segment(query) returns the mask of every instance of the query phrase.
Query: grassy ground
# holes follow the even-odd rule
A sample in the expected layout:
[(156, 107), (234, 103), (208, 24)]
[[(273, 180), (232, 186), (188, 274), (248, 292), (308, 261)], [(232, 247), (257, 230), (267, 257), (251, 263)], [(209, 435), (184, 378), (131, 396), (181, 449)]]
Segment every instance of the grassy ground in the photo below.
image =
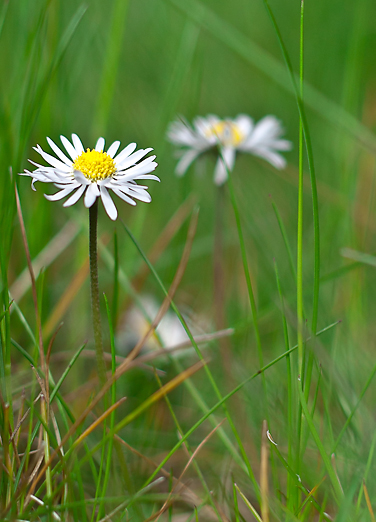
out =
[[(232, 520), (300, 520), (373, 521), (376, 507), (376, 481), (374, 473), (375, 329), (375, 165), (376, 75), (373, 67), (376, 39), (372, 21), (376, 14), (372, 0), (307, 1), (304, 6), (304, 105), (297, 97), (285, 58), (291, 63), (299, 87), (301, 11), (297, 2), (186, 0), (26, 1), (4, 1), (0, 7), (0, 158), (2, 169), (0, 194), (1, 344), (1, 439), (0, 520), (63, 520), (79, 522), (99, 520)], [(46, 135), (55, 141), (74, 132), (91, 148), (99, 136), (156, 149), (160, 184), (149, 182), (152, 204), (133, 207), (116, 200), (120, 218), (112, 223), (99, 206), (99, 275), (103, 334), (109, 374), (106, 392), (98, 384), (91, 320), (88, 257), (88, 213), (81, 202), (68, 209), (45, 199), (42, 183), (32, 193), (29, 180), (16, 175), (28, 167), (27, 158), (40, 161), (32, 148), (37, 142), (47, 151)], [(173, 148), (164, 138), (168, 124), (180, 114), (189, 119), (210, 113), (231, 117), (244, 112), (257, 120), (270, 113), (281, 119), (294, 149), (286, 153), (287, 169), (278, 172), (265, 161), (239, 154), (230, 183), (219, 189), (212, 183), (215, 155), (200, 158), (183, 179), (175, 178)], [(179, 318), (193, 337), (225, 330), (219, 339), (214, 335), (177, 352), (161, 353), (161, 348), (185, 339)], [(299, 105), (306, 115), (304, 132), (311, 158), (299, 144)], [(167, 312), (156, 336), (143, 343), (149, 324)], [(234, 210), (238, 213), (247, 256), (242, 258)], [(123, 360), (139, 340), (141, 351), (130, 365)], [(36, 282), (32, 286), (27, 266), (27, 251), (34, 263)], [(49, 364), (48, 377), (40, 355), (41, 342)], [(164, 300), (167, 289), (174, 290), (173, 303)], [(319, 207), (313, 213), (316, 180)], [(16, 209), (15, 185), (19, 191), (20, 209)], [(251, 307), (246, 272), (251, 278)], [(22, 234), (22, 213), (28, 247)]]

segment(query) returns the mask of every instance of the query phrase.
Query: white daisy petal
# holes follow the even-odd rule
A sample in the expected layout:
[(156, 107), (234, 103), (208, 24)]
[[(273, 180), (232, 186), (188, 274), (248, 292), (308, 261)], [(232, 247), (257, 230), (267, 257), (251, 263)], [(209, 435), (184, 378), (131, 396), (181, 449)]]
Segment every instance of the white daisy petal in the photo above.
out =
[(256, 124), (249, 138), (245, 144), (245, 148), (250, 151), (252, 151), (252, 148), (261, 146), (262, 147), (266, 146), (281, 135), (283, 131), (282, 127), (278, 119), (273, 116), (266, 116)]
[(133, 153), (133, 152), (136, 148), (136, 143), (131, 143), (121, 151), (114, 159), (116, 165), (118, 165), (118, 163), (122, 161), (126, 158), (131, 154)]
[(157, 181), (160, 181), (158, 177), (156, 176), (145, 174), (138, 174), (137, 170), (136, 173), (133, 171), (128, 174), (124, 174), (128, 171), (124, 171), (126, 172), (121, 173), (122, 175), (115, 178), (116, 182), (119, 186), (126, 184), (135, 180), (144, 179), (153, 179)]
[(85, 177), (83, 173), (79, 171), (75, 170), (74, 173), (74, 178), (80, 183), (84, 185), (90, 185), (91, 183), (91, 181)]
[(94, 203), (96, 199), (100, 194), (99, 189), (96, 183), (90, 183), (90, 184), (87, 189), (84, 200), (84, 205), (88, 208), (90, 208)]
[(39, 169), (38, 169), (32, 173), (32, 177), (36, 178), (38, 181), (47, 182), (60, 182), (64, 181), (65, 178), (59, 175), (59, 174), (52, 171), (43, 171)]
[(235, 160), (235, 149), (231, 147), (223, 147), (221, 150), (221, 154), (223, 159), (225, 162), (226, 166), (229, 171), (232, 171), (234, 166)]
[(79, 200), (86, 188), (86, 185), (80, 185), (78, 189), (76, 191), (63, 205), (65, 208), (74, 204)]
[(196, 158), (200, 153), (200, 151), (194, 149), (192, 150), (188, 150), (182, 157), (179, 161), (177, 165), (175, 170), (176, 174), (180, 177), (183, 176), (191, 164)]
[(225, 165), (221, 157), (219, 157), (217, 161), (214, 173), (214, 183), (218, 186), (220, 186), (227, 180), (228, 176), (228, 170)]
[(75, 181), (74, 180), (72, 184), (72, 182), (66, 183), (54, 183), (55, 187), (63, 189), (69, 187), (67, 186), (71, 186), (75, 188), (81, 185)]
[(269, 149), (265, 149), (257, 148), (253, 150), (253, 154), (266, 160), (272, 165), (276, 168), (280, 170), (285, 168), (286, 166), (286, 161), (284, 157), (276, 152)]
[(240, 114), (235, 118), (234, 122), (240, 131), (243, 133), (244, 137), (248, 137), (252, 130), (254, 126), (253, 121), (249, 116), (244, 114)]
[(149, 193), (145, 191), (131, 191), (131, 195), (132, 197), (144, 202), (148, 203), (151, 202), (151, 197)]
[(278, 150), (282, 150), (288, 151), (292, 149), (292, 144), (290, 141), (286, 140), (274, 140), (271, 145), (274, 149)]
[(105, 141), (103, 137), (100, 137), (97, 141), (95, 148), (96, 151), (102, 152), (104, 151)]
[(134, 206), (136, 205), (136, 202), (132, 200), (132, 199), (119, 189), (117, 188), (112, 188), (112, 189), (115, 194), (126, 202)]
[(71, 170), (69, 166), (59, 160), (58, 160), (49, 154), (43, 151), (41, 147), (38, 144), (36, 147), (32, 147), (42, 156), (42, 158), (52, 166), (64, 172), (68, 172)]
[(141, 164), (138, 164), (125, 170), (120, 171), (117, 176), (120, 182), (122, 178), (126, 179), (130, 179), (132, 178), (137, 179), (143, 175), (151, 172), (154, 171), (158, 164), (154, 162), (145, 165)]
[(62, 199), (73, 191), (75, 187), (73, 186), (74, 187), (69, 187), (62, 190), (52, 195), (46, 195), (45, 193), (45, 198), (49, 200), (50, 201), (57, 201), (61, 199)]
[(120, 162), (118, 160), (116, 163), (117, 167), (119, 170), (123, 170), (129, 167), (134, 165), (142, 158), (148, 153), (154, 149), (150, 148), (148, 149), (141, 149), (134, 153), (129, 156)]
[(138, 175), (134, 178), (137, 179), (154, 180), (160, 182), (160, 178), (154, 175), (150, 174), (141, 174), (143, 175)]
[(127, 193), (131, 194), (136, 193), (144, 194), (148, 189), (148, 186), (136, 184), (137, 183), (131, 183), (127, 186), (129, 187), (121, 187), (121, 190), (123, 190)]
[(66, 137), (61, 135), (60, 137), (61, 141), (67, 152), (74, 162), (78, 155), (79, 155), (76, 150)]
[(53, 141), (53, 140), (48, 137), (47, 136), (47, 141), (51, 148), (60, 159), (67, 165), (71, 167), (72, 166), (72, 162), (61, 150)]
[(83, 153), (81, 152), (84, 152), (84, 148), (80, 139), (76, 134), (72, 134), (72, 141), (78, 156), (79, 155)]
[(100, 195), (105, 209), (108, 215), (112, 220), (116, 220), (117, 216), (117, 210), (107, 190), (103, 185), (100, 189)]
[(117, 152), (120, 146), (120, 141), (117, 141), (113, 142), (109, 148), (108, 147), (107, 154), (112, 158), (113, 158)]

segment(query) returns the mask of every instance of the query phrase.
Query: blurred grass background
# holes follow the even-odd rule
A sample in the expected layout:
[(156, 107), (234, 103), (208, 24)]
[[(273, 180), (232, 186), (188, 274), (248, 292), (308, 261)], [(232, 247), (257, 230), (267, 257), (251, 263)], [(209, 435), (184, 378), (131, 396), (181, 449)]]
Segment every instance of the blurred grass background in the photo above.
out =
[[(213, 261), (216, 189), (212, 181), (215, 157), (200, 158), (183, 179), (175, 178), (173, 148), (164, 140), (167, 124), (181, 114), (190, 120), (196, 115), (216, 114), (223, 117), (246, 113), (257, 120), (269, 113), (281, 119), (294, 148), (286, 154), (288, 168), (278, 172), (266, 163), (246, 155), (237, 157), (233, 180), (242, 218), (259, 317), (265, 363), (284, 352), (282, 320), (273, 262), (278, 264), (292, 344), (296, 341), (296, 285), (272, 203), (278, 208), (295, 261), (298, 170), (298, 111), (275, 33), (262, 1), (166, 0), (107, 0), (78, 3), (72, 0), (3, 1), (0, 17), (0, 161), (3, 168), (0, 189), (2, 291), (15, 282), (26, 265), (18, 223), (9, 166), (15, 175), (28, 167), (27, 158), (39, 161), (31, 147), (37, 143), (47, 150), (46, 135), (58, 143), (58, 135), (78, 134), (86, 147), (92, 147), (98, 136), (104, 136), (108, 144), (117, 139), (156, 149), (160, 184), (149, 183), (153, 203), (132, 208), (116, 200), (119, 214), (147, 253), (168, 221), (190, 194), (201, 207), (191, 258), (175, 300), (196, 328), (212, 332), (215, 328)], [(359, 253), (376, 253), (374, 130), (376, 118), (375, 20), (376, 5), (370, 0), (305, 2), (305, 60), (306, 104), (317, 174), (321, 231), (321, 280), (318, 330), (340, 319), (343, 323), (321, 337), (315, 350), (322, 377), (317, 409), (317, 422), (328, 452), (355, 404), (375, 362), (375, 271), (375, 258), (364, 258)], [(71, 221), (79, 230), (69, 245), (45, 271), (39, 279), (42, 320), (44, 324), (87, 257), (87, 213), (81, 201), (69, 210), (45, 200), (41, 183), (33, 193), (26, 178), (17, 179), (32, 259)], [(206, 351), (212, 372), (218, 377), (223, 395), (259, 368), (234, 219), (228, 197), (224, 199), (223, 221), (226, 325), (236, 329), (225, 350), (214, 344)], [(373, 412), (376, 388), (372, 383), (335, 453), (343, 487), (358, 495), (374, 440), (375, 421)], [(175, 428), (162, 402), (128, 428), (125, 439), (143, 453), (159, 457), (176, 442)], [(260, 380), (250, 384), (230, 404), (251, 461), (258, 462), (261, 426), (265, 413)], [(52, 352), (72, 352), (86, 339), (91, 339), (89, 285), (87, 280), (70, 304)], [(286, 369), (281, 362), (266, 373), (270, 429), (282, 452), (286, 444)], [(113, 232), (117, 232), (120, 268), (131, 281), (142, 262), (120, 222), (112, 223), (100, 208), (99, 233), (113, 256)], [(296, 72), (299, 59), (299, 11), (297, 1), (269, 2)], [(310, 318), (313, 286), (313, 223), (308, 167), (305, 174), (304, 227), (304, 305)], [(233, 467), (216, 436), (209, 441), (202, 464), (217, 498), (228, 495), (222, 480)], [(125, 409), (138, 404), (158, 387), (152, 374), (138, 369), (119, 384), (119, 393), (129, 396)], [(166, 287), (171, 283), (185, 243), (187, 226), (182, 226), (155, 265)], [(177, 415), (186, 430), (197, 417), (196, 407), (182, 387), (170, 395)], [(310, 441), (301, 477), (312, 488), (317, 482), (317, 455)], [(30, 349), (30, 337), (15, 312), (11, 318), (11, 336), (26, 349)], [(112, 298), (113, 270), (101, 254), (100, 289)], [(88, 373), (86, 360), (79, 361), (63, 392), (77, 389)], [(35, 329), (31, 291), (17, 302), (31, 327)], [(24, 363), (17, 352), (13, 353), (15, 391), (25, 382)], [(209, 405), (214, 403), (211, 389), (199, 373), (194, 378)], [(118, 328), (124, 327), (124, 313), (129, 295), (120, 287)], [(161, 302), (163, 295), (151, 276), (142, 290)], [(376, 476), (367, 475), (367, 487), (372, 500), (376, 500)], [(171, 378), (175, 370), (163, 361), (159, 364)], [(344, 248), (359, 252), (354, 264), (354, 252), (342, 253)], [(353, 491), (352, 475), (359, 479)], [(58, 361), (53, 367), (59, 376)], [(200, 432), (194, 442), (203, 440)]]

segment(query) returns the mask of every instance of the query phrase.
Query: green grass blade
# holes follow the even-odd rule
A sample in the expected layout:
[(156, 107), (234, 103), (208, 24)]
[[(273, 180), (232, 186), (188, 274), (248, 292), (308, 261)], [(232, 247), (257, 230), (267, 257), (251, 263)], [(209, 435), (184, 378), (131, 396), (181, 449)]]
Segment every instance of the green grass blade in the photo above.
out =
[[(315, 333), (317, 328), (320, 276), (320, 231), (319, 220), (318, 199), (316, 177), (310, 133), (302, 97), (298, 90), (297, 84), (290, 59), (280, 31), (272, 11), (267, 0), (263, 0), (265, 6), (268, 12), (277, 36), (290, 77), (297, 102), (302, 129), (304, 136), (311, 181), (314, 230), (314, 280), (311, 331)], [(299, 184), (301, 193), (299, 199), (300, 202), (298, 227), (302, 228), (302, 206), (303, 188), (303, 165), (301, 157), (300, 164), (300, 182)], [(300, 310), (298, 317), (303, 317), (303, 302), (302, 295), (299, 296), (298, 306)], [(306, 90), (301, 71), (299, 79), (300, 88), (304, 90), (306, 104)], [(301, 39), (301, 45), (300, 60), (302, 69), (303, 51), (303, 33)], [(302, 274), (298, 274), (302, 267), (298, 268), (297, 280), (302, 280)], [(298, 266), (301, 261), (302, 254), (299, 254), (299, 247), (298, 249)], [(298, 289), (298, 294), (302, 294), (302, 289)], [(301, 15), (301, 25), (303, 18), (303, 9)], [(303, 230), (300, 230), (301, 235)]]
[(347, 428), (351, 422), (362, 400), (372, 381), (376, 373), (376, 364), (370, 374), (363, 388), (355, 405), (347, 419), (338, 436), (332, 449), (332, 453), (336, 453), (335, 452)]
[(312, 436), (318, 449), (331, 482), (336, 496), (337, 503), (340, 503), (343, 497), (343, 493), (337, 477), (330, 460), (321, 441), (320, 437), (317, 431), (315, 426), (302, 389), (299, 385), (298, 388), (300, 400), (305, 417), (305, 419), (308, 425)]
[(128, 9), (129, 0), (115, 0), (111, 20), (111, 25), (109, 33), (102, 74), (98, 97), (96, 114), (93, 126), (93, 133), (95, 137), (103, 135), (107, 129), (108, 121), (114, 94), (117, 76), (120, 63), (121, 53), (124, 45), (122, 45)]

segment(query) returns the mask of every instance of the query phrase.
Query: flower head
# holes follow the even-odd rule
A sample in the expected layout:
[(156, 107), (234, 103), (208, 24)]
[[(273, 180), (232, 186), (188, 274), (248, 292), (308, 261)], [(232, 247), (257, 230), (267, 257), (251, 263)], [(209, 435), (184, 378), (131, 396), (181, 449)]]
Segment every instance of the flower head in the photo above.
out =
[(136, 205), (135, 199), (146, 202), (152, 201), (146, 186), (137, 184), (136, 180), (145, 179), (152, 179), (160, 181), (157, 176), (150, 174), (157, 166), (154, 155), (142, 160), (153, 148), (136, 150), (136, 143), (131, 143), (116, 155), (121, 142), (115, 141), (104, 153), (105, 139), (99, 138), (94, 149), (85, 151), (80, 139), (76, 134), (72, 134), (72, 143), (62, 135), (60, 138), (68, 156), (47, 136), (47, 141), (57, 158), (43, 151), (39, 144), (34, 148), (50, 166), (46, 167), (28, 160), (38, 168), (32, 172), (27, 170), (21, 174), (32, 178), (32, 189), (36, 190), (34, 186), (35, 181), (52, 182), (60, 191), (52, 195), (44, 195), (49, 201), (57, 201), (73, 193), (62, 206), (68, 207), (76, 203), (84, 193), (84, 204), (88, 208), (93, 205), (97, 197), (100, 197), (108, 216), (114, 221), (117, 217), (117, 210), (109, 193), (109, 189), (126, 202), (132, 205)]
[(183, 148), (179, 150), (180, 159), (176, 168), (176, 175), (183, 176), (191, 163), (203, 152), (215, 147), (219, 149), (219, 155), (215, 169), (214, 180), (217, 185), (221, 185), (226, 181), (228, 174), (234, 167), (236, 151), (247, 152), (264, 159), (280, 170), (286, 166), (286, 159), (276, 151), (290, 150), (292, 146), (291, 142), (281, 138), (283, 131), (280, 121), (273, 116), (266, 116), (256, 124), (249, 116), (241, 114), (234, 119), (221, 119), (214, 115), (209, 115), (205, 117), (195, 117), (192, 127), (185, 121), (176, 121), (170, 124), (167, 135), (168, 139), (174, 144)]

